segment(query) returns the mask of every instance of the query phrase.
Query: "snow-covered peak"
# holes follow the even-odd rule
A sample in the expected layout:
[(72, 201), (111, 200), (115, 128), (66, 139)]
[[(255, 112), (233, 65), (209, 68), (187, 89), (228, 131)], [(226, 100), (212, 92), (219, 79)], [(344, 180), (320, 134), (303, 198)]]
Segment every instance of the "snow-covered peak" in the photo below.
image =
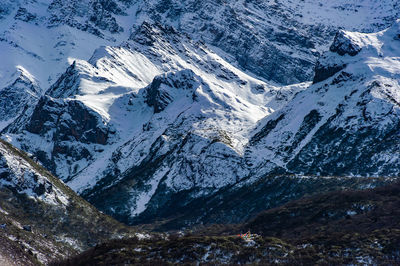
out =
[(324, 53), (317, 63), (315, 70), (314, 82), (319, 82), (325, 80), (346, 67), (346, 72), (353, 72), (359, 74), (363, 73), (367, 75), (372, 73), (389, 75), (398, 74), (398, 70), (399, 66), (396, 58), (399, 52), (398, 46), (399, 19), (389, 28), (380, 32), (367, 34), (363, 33), (353, 32), (339, 31), (336, 35), (335, 39), (328, 52)]
[(12, 76), (11, 81), (6, 84), (3, 85), (4, 87), (9, 86), (15, 86), (19, 87), (15, 89), (22, 89), (22, 87), (29, 87), (30, 90), (40, 96), (41, 92), (39, 83), (32, 74), (27, 71), (24, 67), (20, 66), (16, 66), (16, 70)]
[(140, 27), (145, 20), (161, 23), (165, 27), (174, 26), (177, 31), (186, 33), (196, 40), (203, 40), (208, 44), (217, 47), (216, 51), (230, 62), (267, 79), (286, 84), (311, 79), (313, 66), (320, 51), (329, 44), (338, 28), (371, 32), (391, 24), (398, 15), (398, 0), (382, 1), (369, 0), (352, 2), (337, 0), (326, 3), (319, 0), (266, 2), (250, 1), (217, 2), (213, 1), (162, 1), (158, 0), (138, 1), (112, 0), (108, 1), (70, 0), (66, 1), (54, 0), (18, 1), (2, 1), (0, 9), (0, 47), (3, 60), (0, 69), (0, 78), (8, 80), (15, 71), (15, 66), (20, 65), (29, 71), (39, 82), (44, 90), (54, 83), (69, 64), (76, 60), (87, 60), (96, 48), (103, 45), (116, 45), (127, 39), (132, 34), (131, 29)]
[(4, 87), (0, 87), (0, 130), (6, 127), (20, 115), (25, 112), (34, 107), (42, 93), (40, 85), (36, 79), (25, 69), (21, 66), (17, 66), (15, 73), (13, 73), (10, 80), (4, 82)]
[(251, 142), (254, 146), (247, 151), (254, 154), (256, 168), (270, 161), (290, 171), (327, 175), (397, 175), (400, 171), (395, 165), (400, 156), (393, 148), (399, 145), (395, 137), (399, 121), (400, 103), (399, 85), (400, 75), (400, 42), (398, 38), (399, 20), (391, 28), (375, 33), (339, 32), (330, 50), (323, 55), (316, 66), (315, 83), (307, 89), (297, 94), (289, 104), (260, 123)]
[(342, 56), (346, 54), (351, 55), (349, 56), (354, 56), (366, 45), (364, 42), (363, 34), (357, 33), (352, 33), (341, 30), (336, 34), (333, 44), (330, 47), (330, 51), (338, 54)]

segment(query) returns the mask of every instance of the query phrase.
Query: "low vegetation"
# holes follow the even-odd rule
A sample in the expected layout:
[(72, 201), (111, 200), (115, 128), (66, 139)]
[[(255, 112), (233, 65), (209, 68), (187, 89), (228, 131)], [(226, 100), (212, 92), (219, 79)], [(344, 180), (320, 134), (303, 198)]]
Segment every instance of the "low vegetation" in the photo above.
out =
[[(371, 264), (396, 265), (400, 263), (400, 184), (393, 184), (385, 187), (359, 191), (343, 191), (326, 193), (303, 198), (264, 212), (248, 222), (240, 225), (215, 225), (208, 227), (200, 227), (192, 231), (170, 233), (166, 235), (153, 235), (146, 238), (134, 238), (123, 240), (114, 240), (97, 246), (67, 260), (55, 262), (54, 265), (176, 265), (211, 264), (316, 265)], [(246, 241), (236, 234), (247, 232), (248, 229), (254, 234), (252, 240)]]

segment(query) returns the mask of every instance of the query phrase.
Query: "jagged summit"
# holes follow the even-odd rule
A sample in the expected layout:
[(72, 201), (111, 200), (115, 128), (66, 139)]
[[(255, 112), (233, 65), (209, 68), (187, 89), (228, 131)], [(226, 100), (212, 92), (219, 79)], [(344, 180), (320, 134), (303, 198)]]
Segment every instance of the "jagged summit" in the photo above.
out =
[[(329, 52), (324, 53), (318, 61), (315, 70), (314, 83), (327, 79), (346, 67), (348, 65), (369, 57), (377, 58), (377, 60), (384, 62), (388, 58), (380, 60), (381, 57), (395, 57), (397, 53), (397, 49), (389, 48), (394, 44), (398, 37), (399, 20), (397, 20), (390, 28), (381, 32), (374, 34), (368, 34), (353, 32), (347, 32), (342, 30), (338, 32), (332, 45)], [(396, 64), (393, 69), (387, 67), (381, 69), (389, 71), (394, 70), (396, 73)], [(362, 61), (363, 63), (358, 65), (372, 65), (371, 62)]]
[(4, 128), (16, 118), (24, 112), (33, 107), (37, 102), (42, 93), (37, 80), (26, 70), (22, 66), (18, 66), (16, 71), (8, 84), (5, 84), (5, 87), (0, 89), (0, 131)]
[(330, 51), (338, 54), (342, 56), (346, 54), (353, 56), (357, 55), (360, 51), (362, 46), (363, 45), (359, 43), (357, 38), (356, 38), (350, 34), (342, 30), (340, 30), (336, 35), (334, 40), (331, 46), (330, 47)]
[(384, 29), (398, 17), (398, 0), (382, 1), (371, 0), (354, 3), (349, 3), (338, 0), (323, 3), (319, 0), (267, 2), (263, 3), (251, 0), (226, 2), (210, 1), (194, 2), (190, 0), (181, 2), (155, 0), (139, 1), (114, 0), (110, 1), (45, 0), (31, 1), (20, 1), (2, 1), (0, 9), (1, 40), (3, 61), (0, 70), (1, 77), (8, 80), (14, 71), (16, 65), (21, 65), (38, 80), (43, 91), (55, 82), (64, 71), (75, 59), (84, 60), (99, 46), (118, 45), (129, 38), (137, 29), (144, 30), (143, 23), (152, 24), (156, 22), (166, 29), (173, 27), (181, 34), (185, 33), (195, 40), (202, 40), (218, 49), (218, 53), (229, 62), (266, 79), (283, 84), (295, 83), (312, 79), (313, 74), (312, 69), (319, 55), (331, 42), (338, 28), (368, 32)]

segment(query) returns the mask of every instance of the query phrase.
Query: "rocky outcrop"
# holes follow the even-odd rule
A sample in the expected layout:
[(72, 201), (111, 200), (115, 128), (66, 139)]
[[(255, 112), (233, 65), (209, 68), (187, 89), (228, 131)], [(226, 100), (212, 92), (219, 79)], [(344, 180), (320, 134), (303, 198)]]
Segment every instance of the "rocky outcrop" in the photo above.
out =
[(37, 17), (37, 15), (29, 12), (26, 8), (22, 7), (20, 7), (17, 11), (16, 15), (13, 17), (17, 20), (20, 20), (26, 22), (30, 22), (36, 19)]
[(334, 40), (330, 48), (330, 52), (324, 53), (315, 65), (313, 82), (314, 84), (325, 80), (333, 76), (337, 73), (342, 70), (349, 64), (345, 62), (345, 59), (341, 59), (334, 55), (344, 56), (347, 55), (354, 57), (361, 51), (362, 47), (358, 41), (349, 34), (344, 31), (340, 30), (336, 35)]
[(21, 68), (17, 70), (15, 79), (9, 85), (4, 88), (0, 89), (0, 121), (7, 123), (6, 122), (14, 119), (34, 106), (38, 101), (40, 97), (42, 92), (35, 79), (24, 69)]
[(145, 100), (148, 105), (154, 108), (154, 112), (158, 113), (162, 111), (173, 101), (175, 96), (182, 96), (176, 94), (188, 94), (184, 91), (194, 92), (196, 85), (199, 86), (201, 79), (194, 74), (192, 70), (184, 70), (176, 73), (170, 73), (162, 75), (155, 77), (150, 85), (144, 89), (146, 100)]
[[(30, 116), (25, 117), (8, 128), (9, 132), (18, 132), (22, 129), (17, 129), (20, 124), (25, 124), (24, 128), (28, 134), (24, 140), (21, 139), (23, 149), (33, 152), (46, 168), (57, 174), (61, 177), (65, 177), (74, 173), (79, 170), (80, 165), (68, 165), (67, 168), (59, 168), (60, 163), (68, 161), (78, 162), (82, 160), (87, 163), (91, 160), (94, 152), (92, 145), (106, 145), (111, 134), (108, 127), (103, 121), (101, 116), (77, 100), (61, 100), (52, 98), (48, 96), (43, 96), (32, 112)], [(51, 148), (44, 150), (29, 138), (29, 133), (38, 136), (46, 143), (51, 143)]]
[(314, 84), (325, 80), (333, 76), (337, 73), (345, 68), (346, 66), (345, 64), (341, 65), (334, 64), (330, 65), (327, 65), (323, 63), (319, 62), (317, 62), (317, 63), (314, 70), (315, 72), (314, 76), (313, 81)]
[(357, 43), (348, 35), (344, 31), (340, 30), (336, 35), (334, 40), (331, 46), (330, 47), (330, 51), (338, 54), (342, 56), (346, 55), (347, 54), (351, 56), (354, 56), (358, 54), (361, 50), (361, 46)]
[(67, 141), (75, 141), (90, 144), (88, 143), (107, 144), (108, 134), (107, 129), (104, 125), (99, 115), (87, 108), (84, 104), (74, 100), (66, 101), (52, 99), (48, 96), (43, 96), (36, 107), (29, 122), (26, 126), (26, 128), (29, 132), (43, 136), (51, 134), (51, 140), (56, 142)]

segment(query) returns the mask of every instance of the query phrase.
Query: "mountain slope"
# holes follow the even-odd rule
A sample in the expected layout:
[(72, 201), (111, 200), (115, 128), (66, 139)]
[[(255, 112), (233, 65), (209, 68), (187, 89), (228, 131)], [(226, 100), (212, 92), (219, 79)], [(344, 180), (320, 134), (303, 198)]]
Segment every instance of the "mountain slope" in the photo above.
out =
[(313, 86), (296, 95), (289, 104), (260, 123), (258, 131), (256, 130), (246, 153), (248, 158), (255, 158), (254, 169), (260, 168), (269, 160), (291, 172), (309, 174), (332, 175), (389, 176), (399, 176), (398, 162), (400, 158), (398, 152), (399, 117), (400, 105), (399, 90), (400, 66), (398, 58), (400, 54), (399, 45), (400, 22), (398, 20), (391, 28), (374, 34), (366, 34), (347, 32), (339, 32), (330, 49), (318, 62)]
[[(21, 95), (21, 86), (14, 88), (8, 85), (16, 83), (21, 85), (18, 73), (22, 70), (24, 75), (33, 81), (38, 93), (35, 97), (39, 98), (58, 78), (72, 62), (76, 58), (85, 59), (92, 54), (95, 49), (102, 45), (108, 45), (118, 43), (128, 38), (131, 25), (127, 26), (127, 31), (114, 34), (110, 32), (115, 26), (115, 18), (110, 17), (112, 6), (106, 7), (108, 1), (84, 1), (19, 0), (15, 1), (1, 1), (0, 6), (0, 46), (2, 62), (0, 69), (0, 91), (8, 90), (10, 95), (15, 90), (19, 97), (12, 102), (15, 106), (12, 114), (14, 118), (24, 110), (25, 103), (29, 102), (31, 107), (36, 104), (30, 94)], [(1, 116), (2, 129), (12, 121), (8, 116)], [(0, 105), (12, 104), (0, 98)], [(91, 19), (95, 14), (99, 16), (95, 20)], [(114, 11), (119, 14), (123, 12)], [(26, 90), (29, 91), (29, 85)]]
[[(396, 29), (398, 22), (389, 30), (375, 34), (343, 33), (337, 35), (330, 52), (316, 64), (315, 84), (306, 89), (308, 82), (290, 86), (270, 85), (252, 73), (283, 84), (312, 78), (313, 62), (338, 27), (350, 27), (370, 31), (390, 24), (396, 14), (397, 1), (365, 1), (357, 7), (338, 0), (326, 5), (325, 16), (316, 16), (310, 7), (321, 6), (319, 1), (303, 1), (298, 5), (291, 1), (269, 2), (246, 1), (234, 4), (223, 2), (187, 2), (187, 9), (177, 2), (167, 2), (164, 9), (157, 2), (103, 1), (43, 1), (30, 2), (26, 12), (19, 8), (23, 1), (10, 5), (1, 22), (5, 29), (2, 43), (10, 53), (3, 67), (9, 72), (17, 65), (27, 65), (25, 77), (32, 77), (25, 87), (15, 86), (12, 91), (21, 89), (21, 107), (29, 106), (25, 111), (16, 110), (17, 119), (3, 123), (2, 137), (21, 149), (30, 152), (46, 167), (92, 203), (123, 221), (133, 223), (147, 219), (172, 202), (182, 202), (184, 206), (197, 199), (212, 198), (227, 189), (230, 198), (236, 190), (272, 175), (298, 174), (336, 176), (362, 176), (397, 175), (397, 145), (390, 146), (397, 133), (397, 66)], [(207, 12), (213, 15), (214, 10), (238, 16), (217, 16), (206, 26)], [(363, 11), (359, 22), (342, 18), (358, 12), (358, 8)], [(263, 23), (257, 8), (262, 8), (270, 18)], [(296, 16), (288, 16), (296, 6), (302, 12)], [(250, 37), (242, 43), (233, 42), (242, 35)], [(29, 92), (37, 89), (37, 93), (28, 102)], [(374, 11), (382, 15), (371, 20)], [(148, 23), (159, 18), (164, 23)], [(376, 139), (382, 140), (371, 150)], [(23, 38), (35, 40), (30, 45)], [(5, 85), (15, 83), (11, 77)], [(267, 71), (255, 65), (272, 68)], [(387, 84), (393, 89), (386, 89), (381, 84)], [(344, 20), (331, 21), (334, 16)], [(281, 18), (290, 18), (286, 24)], [(294, 80), (282, 80), (289, 76)]]
[(100, 242), (114, 238), (119, 238), (134, 234), (133, 229), (129, 229), (107, 216), (101, 213), (88, 203), (78, 196), (69, 188), (22, 152), (16, 149), (9, 144), (0, 140), (0, 241), (0, 257), (5, 259), (12, 265), (37, 265), (42, 263), (46, 264), (51, 260), (63, 258), (84, 250)]
[(384, 29), (398, 18), (399, 2), (395, 0), (387, 1), (372, 0), (351, 2), (342, 0), (327, 1), (313, 0), (300, 1), (282, 0), (261, 1), (257, 0), (233, 1), (174, 1), (147, 0), (138, 2), (137, 15), (138, 22), (150, 19), (166, 25), (172, 25), (181, 32), (185, 32), (195, 39), (202, 39), (208, 44), (215, 46), (233, 56), (239, 67), (266, 79), (282, 84), (292, 84), (310, 80), (313, 74), (312, 68), (319, 55), (331, 42), (336, 31), (340, 28), (356, 31), (367, 32), (373, 32)]
[[(40, 100), (31, 115), (22, 115), (4, 131), (6, 137), (19, 147), (32, 153), (47, 167), (75, 189), (110, 213), (131, 217), (141, 213), (161, 183), (174, 192), (195, 188), (213, 191), (229, 184), (233, 184), (246, 175), (246, 169), (240, 164), (242, 150), (247, 141), (248, 133), (258, 120), (282, 106), (298, 91), (303, 89), (306, 84), (277, 88), (249, 76), (232, 66), (201, 43), (192, 41), (188, 36), (180, 34), (172, 28), (154, 24), (143, 23), (142, 27), (133, 33), (129, 41), (118, 47), (102, 47), (97, 50), (89, 61), (75, 61)], [(114, 190), (119, 190), (118, 198), (126, 197), (126, 203), (115, 198)], [(230, 167), (221, 170), (228, 159)], [(121, 206), (116, 206), (115, 202), (120, 202)]]

